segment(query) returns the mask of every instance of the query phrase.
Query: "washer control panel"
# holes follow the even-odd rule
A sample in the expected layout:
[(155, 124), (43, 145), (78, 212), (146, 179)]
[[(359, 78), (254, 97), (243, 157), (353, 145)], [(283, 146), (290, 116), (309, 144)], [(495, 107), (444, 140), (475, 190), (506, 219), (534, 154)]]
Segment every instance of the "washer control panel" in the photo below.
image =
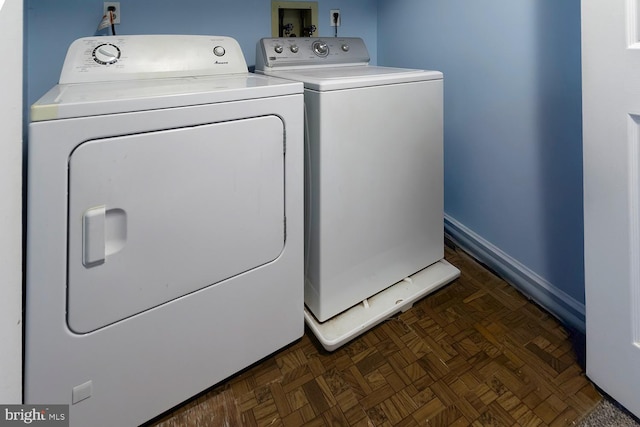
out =
[(180, 77), (248, 73), (247, 65), (239, 45), (233, 38), (220, 36), (158, 35), (126, 35), (120, 36), (87, 37), (76, 40), (69, 46), (60, 78), (60, 84), (140, 79)]
[(332, 65), (369, 64), (370, 58), (367, 49), (362, 38), (330, 38), (264, 38), (259, 41), (256, 51), (256, 70), (287, 67)]

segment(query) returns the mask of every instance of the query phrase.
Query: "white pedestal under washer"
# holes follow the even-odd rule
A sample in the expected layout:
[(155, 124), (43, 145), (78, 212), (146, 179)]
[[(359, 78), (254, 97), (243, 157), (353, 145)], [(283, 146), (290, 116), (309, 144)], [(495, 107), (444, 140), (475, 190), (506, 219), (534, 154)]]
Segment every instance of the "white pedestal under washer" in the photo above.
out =
[(256, 72), (301, 82), (305, 85), (306, 139), (306, 237), (305, 320), (327, 350), (333, 350), (397, 312), (406, 310), (418, 299), (458, 277), (459, 270), (444, 260), (443, 187), (443, 77), (441, 72), (370, 66), (367, 48), (361, 38), (275, 38), (259, 40), (256, 52)]
[(85, 37), (70, 46), (59, 83), (32, 106), (28, 151), (27, 268), (25, 344), (25, 403), (70, 404), (70, 426), (123, 426), (143, 423), (303, 336), (303, 89), (300, 83), (249, 74), (239, 44), (226, 36), (154, 36)]

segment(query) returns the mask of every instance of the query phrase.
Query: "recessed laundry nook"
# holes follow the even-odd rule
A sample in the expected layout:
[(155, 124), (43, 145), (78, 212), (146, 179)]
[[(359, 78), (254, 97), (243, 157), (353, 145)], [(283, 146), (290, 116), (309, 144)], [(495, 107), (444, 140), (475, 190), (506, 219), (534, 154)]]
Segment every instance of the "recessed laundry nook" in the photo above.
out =
[(640, 43), (637, 2), (587, 0), (498, 2), (490, 0), (199, 1), (0, 0), (2, 128), (0, 147), (0, 422), (19, 423), (35, 413), (66, 427), (269, 425), (348, 425), (357, 426), (470, 425), (639, 425), (640, 343), (640, 149), (637, 61)]

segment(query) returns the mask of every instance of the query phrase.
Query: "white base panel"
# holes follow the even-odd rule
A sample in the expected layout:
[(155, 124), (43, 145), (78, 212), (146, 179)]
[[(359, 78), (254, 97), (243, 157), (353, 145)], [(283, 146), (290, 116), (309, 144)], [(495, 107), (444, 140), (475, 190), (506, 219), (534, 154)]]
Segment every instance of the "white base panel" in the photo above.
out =
[(396, 313), (406, 311), (413, 306), (413, 303), (457, 278), (461, 274), (458, 269), (443, 259), (378, 293), (360, 303), (324, 322), (320, 323), (306, 307), (304, 311), (305, 321), (326, 350), (332, 351), (375, 326)]

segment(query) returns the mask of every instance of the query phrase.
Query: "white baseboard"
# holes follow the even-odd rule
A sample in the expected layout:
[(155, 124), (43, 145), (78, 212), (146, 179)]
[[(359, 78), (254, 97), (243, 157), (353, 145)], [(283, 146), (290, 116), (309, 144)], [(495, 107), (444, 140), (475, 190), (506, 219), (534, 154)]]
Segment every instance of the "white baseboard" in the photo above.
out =
[(453, 218), (445, 214), (445, 232), (453, 242), (478, 260), (485, 264), (496, 272), (505, 280), (529, 298), (544, 308), (566, 325), (585, 333), (585, 305), (579, 302), (489, 242)]

